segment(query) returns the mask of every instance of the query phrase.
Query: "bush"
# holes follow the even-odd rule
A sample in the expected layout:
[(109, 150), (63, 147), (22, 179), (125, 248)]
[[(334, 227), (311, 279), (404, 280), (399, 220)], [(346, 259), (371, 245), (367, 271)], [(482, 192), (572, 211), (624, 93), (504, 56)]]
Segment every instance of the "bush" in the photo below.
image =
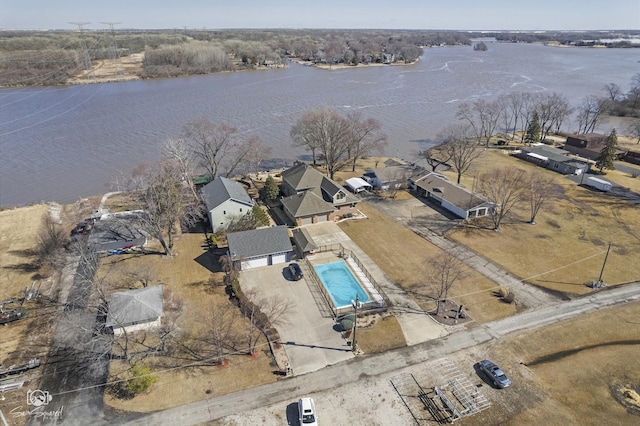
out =
[(217, 238), (215, 234), (211, 234), (209, 237), (209, 243), (211, 248), (216, 248), (218, 247), (218, 243)]
[(509, 292), (508, 294), (503, 297), (503, 299), (505, 302), (510, 304), (514, 302), (515, 300), (515, 296), (513, 293)]
[(148, 390), (154, 384), (158, 381), (158, 376), (151, 374), (151, 369), (145, 363), (139, 362), (132, 365), (131, 372), (133, 378), (128, 381), (127, 386), (128, 390), (134, 395), (137, 395)]

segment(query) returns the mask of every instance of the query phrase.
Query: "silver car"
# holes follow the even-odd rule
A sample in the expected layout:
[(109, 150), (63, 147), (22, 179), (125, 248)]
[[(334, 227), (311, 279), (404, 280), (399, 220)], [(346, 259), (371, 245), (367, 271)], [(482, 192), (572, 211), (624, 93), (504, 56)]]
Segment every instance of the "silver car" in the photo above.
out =
[(511, 384), (510, 380), (506, 375), (497, 365), (492, 362), (488, 360), (482, 360), (479, 364), (480, 370), (483, 371), (496, 387), (501, 388), (506, 388)]

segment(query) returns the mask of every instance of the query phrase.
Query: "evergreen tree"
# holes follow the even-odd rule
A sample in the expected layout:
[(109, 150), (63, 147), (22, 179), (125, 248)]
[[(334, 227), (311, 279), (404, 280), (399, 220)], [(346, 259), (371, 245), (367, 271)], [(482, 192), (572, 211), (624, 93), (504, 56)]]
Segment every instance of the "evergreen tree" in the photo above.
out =
[(541, 132), (541, 128), (538, 114), (534, 110), (533, 116), (531, 120), (528, 125), (525, 137), (525, 143), (532, 144), (540, 141)]
[(265, 211), (258, 205), (254, 205), (251, 212), (255, 225), (255, 227), (261, 227), (268, 226), (270, 223), (269, 217)]
[(153, 384), (157, 382), (159, 378), (151, 373), (151, 370), (147, 364), (138, 362), (132, 365), (131, 372), (132, 378), (128, 380), (127, 387), (128, 389), (134, 396), (147, 391)]
[(614, 162), (617, 146), (617, 134), (615, 129), (613, 129), (608, 137), (607, 137), (605, 145), (601, 151), (596, 161), (596, 166), (602, 174), (603, 169), (615, 170)]
[(264, 197), (269, 201), (275, 201), (279, 193), (279, 188), (273, 177), (270, 175), (265, 179), (265, 184), (263, 189), (264, 193)]

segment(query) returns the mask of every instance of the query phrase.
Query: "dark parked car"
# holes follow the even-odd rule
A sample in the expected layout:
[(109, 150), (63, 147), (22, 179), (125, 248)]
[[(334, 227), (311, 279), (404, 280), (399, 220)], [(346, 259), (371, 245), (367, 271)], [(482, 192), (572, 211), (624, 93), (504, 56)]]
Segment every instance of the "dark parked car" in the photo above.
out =
[(482, 360), (479, 364), (480, 370), (485, 374), (486, 374), (491, 381), (496, 387), (500, 388), (504, 388), (508, 387), (511, 383), (507, 376), (505, 374), (497, 365), (492, 362), (488, 360)]
[(295, 280), (299, 280), (304, 277), (303, 276), (301, 269), (297, 263), (291, 263), (288, 267), (292, 277)]

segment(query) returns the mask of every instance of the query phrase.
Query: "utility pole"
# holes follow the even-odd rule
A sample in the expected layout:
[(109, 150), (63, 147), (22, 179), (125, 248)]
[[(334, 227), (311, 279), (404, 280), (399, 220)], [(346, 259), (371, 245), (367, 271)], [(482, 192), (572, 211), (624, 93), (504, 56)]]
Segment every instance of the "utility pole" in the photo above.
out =
[(609, 243), (603, 264), (598, 281), (599, 285), (602, 285), (603, 281), (602, 280), (603, 274), (606, 264), (608, 257), (610, 251), (611, 243)]
[(356, 342), (357, 319), (357, 313), (359, 301), (358, 294), (356, 294), (355, 303), (353, 304), (355, 312), (353, 328), (352, 349), (353, 354), (357, 351)]
[(112, 42), (110, 48), (110, 59), (114, 61), (116, 69), (116, 77), (120, 76), (120, 68), (119, 64), (120, 56), (117, 47), (117, 43), (115, 37), (115, 33), (114, 26), (122, 23), (120, 22), (101, 22), (101, 23), (109, 26), (111, 31), (112, 38)]
[(81, 54), (83, 65), (85, 70), (91, 70), (91, 61), (87, 46), (83, 36), (83, 29), (84, 25), (90, 24), (90, 22), (68, 22), (71, 24), (77, 26), (80, 34), (81, 44), (81, 50), (82, 50)]

